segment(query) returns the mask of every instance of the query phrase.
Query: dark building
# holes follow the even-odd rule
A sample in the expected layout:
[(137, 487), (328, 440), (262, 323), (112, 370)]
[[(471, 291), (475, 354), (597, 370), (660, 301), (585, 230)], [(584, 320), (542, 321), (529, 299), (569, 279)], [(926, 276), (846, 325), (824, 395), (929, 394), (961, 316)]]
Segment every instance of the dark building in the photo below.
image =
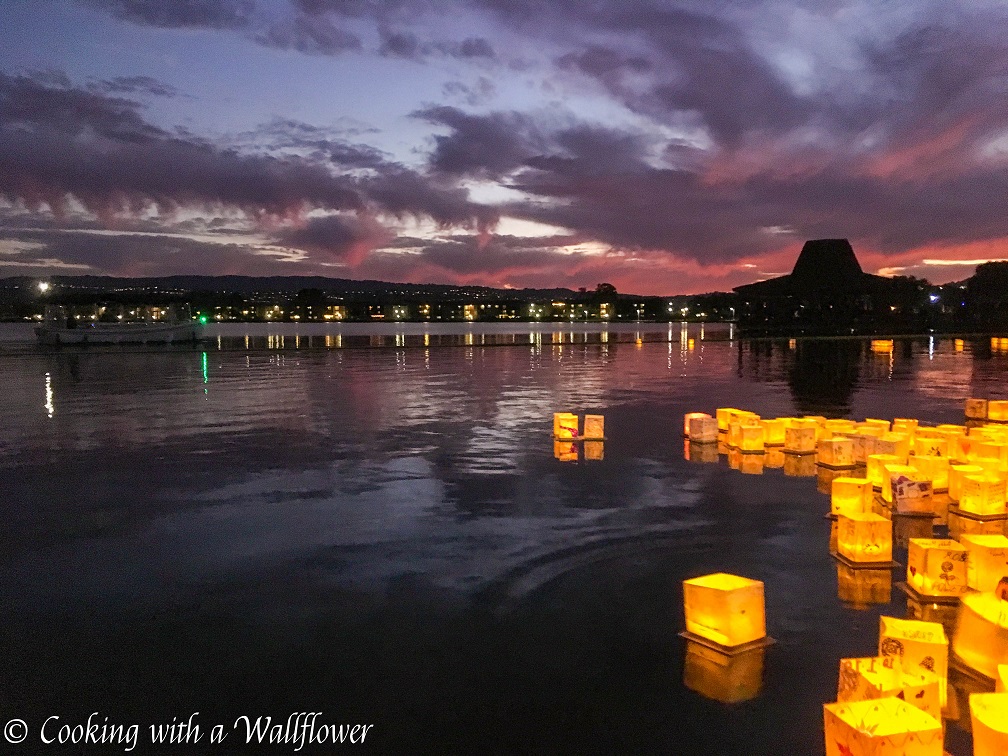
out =
[(928, 328), (934, 315), (930, 296), (933, 288), (926, 281), (905, 277), (888, 278), (864, 273), (847, 239), (819, 239), (805, 242), (791, 274), (734, 288), (740, 300), (738, 316), (740, 328), (749, 333), (771, 335), (904, 333)]

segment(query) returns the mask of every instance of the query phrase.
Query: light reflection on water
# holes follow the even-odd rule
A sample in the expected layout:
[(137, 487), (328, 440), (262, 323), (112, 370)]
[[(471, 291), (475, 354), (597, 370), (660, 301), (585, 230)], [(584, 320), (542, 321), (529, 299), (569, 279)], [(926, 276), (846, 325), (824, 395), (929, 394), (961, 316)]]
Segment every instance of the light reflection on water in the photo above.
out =
[[(393, 638), (405, 621), (417, 636), (397, 641), (398, 664), (384, 670), (392, 685), (402, 685), (423, 666), (432, 677), (430, 698), (414, 689), (412, 725), (440, 716), (436, 695), (527, 696), (542, 705), (556, 697), (591, 711), (622, 710), (617, 695), (651, 701), (635, 745), (648, 751), (669, 737), (687, 745), (674, 752), (717, 752), (705, 739), (727, 720), (735, 728), (720, 743), (819, 753), (822, 704), (835, 692), (836, 658), (870, 654), (879, 612), (906, 614), (901, 595), (877, 604), (838, 597), (838, 571), (826, 554), (829, 530), (816, 480), (774, 462), (739, 470), (684, 460), (681, 414), (730, 404), (772, 415), (912, 416), (931, 423), (961, 421), (963, 398), (998, 395), (1008, 362), (981, 340), (958, 352), (952, 339), (899, 341), (883, 356), (861, 341), (744, 342), (659, 324), (650, 330), (525, 332), (404, 330), (398, 334), (282, 332), (228, 328), (207, 347), (45, 351), (24, 345), (0, 349), (4, 432), (0, 438), (1, 498), (5, 516), (0, 596), (11, 635), (0, 651), (23, 660), (5, 697), (50, 702), (85, 685), (47, 661), (47, 626), (80, 642), (82, 617), (106, 616), (98, 644), (128, 642), (135, 665), (149, 653), (170, 659), (191, 699), (204, 686), (224, 685), (195, 673), (171, 641), (148, 641), (151, 611), (171, 637), (195, 633), (231, 644), (236, 623), (269, 620), (296, 637), (313, 633), (367, 667), (373, 638)], [(781, 642), (766, 655), (764, 690), (747, 704), (755, 716), (709, 707), (682, 685), (681, 578), (724, 568), (766, 581), (769, 631)], [(557, 461), (549, 434), (552, 412), (604, 413), (607, 439), (600, 460)], [(365, 683), (328, 671), (381, 717), (399, 710)], [(241, 631), (244, 642), (283, 656), (264, 633)], [(318, 698), (329, 694), (319, 681), (298, 672), (299, 685)], [(460, 664), (474, 665), (495, 688), (459, 676)], [(454, 661), (424, 662), (441, 637)], [(510, 661), (518, 682), (502, 683), (496, 653)], [(496, 720), (477, 716), (467, 725), (488, 738)], [(534, 635), (550, 662), (531, 662), (528, 639)], [(253, 663), (247, 649), (235, 653), (234, 676)], [(471, 624), (481, 627), (480, 640), (459, 645)], [(557, 735), (529, 710), (528, 727)], [(623, 658), (625, 643), (642, 657), (632, 665)], [(221, 625), (202, 627), (209, 606)], [(131, 688), (120, 703), (136, 707)]]

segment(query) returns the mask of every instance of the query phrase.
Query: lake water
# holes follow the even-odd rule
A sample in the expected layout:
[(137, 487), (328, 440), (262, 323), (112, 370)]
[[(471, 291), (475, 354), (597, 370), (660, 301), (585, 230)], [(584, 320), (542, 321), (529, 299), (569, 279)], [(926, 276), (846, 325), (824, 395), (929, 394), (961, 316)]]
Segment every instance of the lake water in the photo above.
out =
[[(184, 753), (293, 752), (292, 746), (244, 747), (235, 718), (322, 711), (320, 723), (372, 723), (365, 748), (392, 753), (577, 752), (705, 754), (823, 754), (822, 703), (835, 700), (839, 658), (875, 655), (880, 615), (908, 616), (908, 600), (899, 590), (854, 585), (829, 555), (828, 499), (813, 468), (759, 466), (684, 459), (682, 414), (736, 405), (767, 416), (916, 417), (927, 423), (962, 422), (966, 396), (1002, 396), (1008, 360), (982, 338), (957, 352), (951, 339), (898, 340), (892, 353), (876, 354), (861, 340), (744, 342), (722, 327), (648, 325), (615, 327), (349, 326), (217, 326), (203, 347), (123, 347), (47, 350), (34, 346), (25, 325), (0, 328), (0, 505), (5, 523), (0, 535), (0, 697), (5, 715), (26, 720), (35, 752), (41, 725), (51, 715), (72, 726), (96, 712), (110, 722), (148, 725), (197, 714), (204, 738)], [(750, 666), (729, 670), (685, 652), (681, 580), (716, 570), (764, 580), (768, 633), (778, 641)], [(605, 414), (606, 437), (601, 460), (558, 461), (550, 434), (553, 411)], [(969, 713), (948, 721), (946, 749), (957, 756), (970, 753)], [(213, 747), (206, 741), (214, 723), (223, 723), (230, 739)], [(750, 700), (723, 703), (729, 688)]]

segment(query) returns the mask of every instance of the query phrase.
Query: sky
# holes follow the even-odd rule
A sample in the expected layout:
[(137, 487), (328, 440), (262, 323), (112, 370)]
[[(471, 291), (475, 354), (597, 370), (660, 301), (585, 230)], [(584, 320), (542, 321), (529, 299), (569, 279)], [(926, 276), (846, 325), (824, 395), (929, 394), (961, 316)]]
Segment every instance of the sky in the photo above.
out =
[(849, 237), (865, 271), (914, 276), (940, 283), (967, 278), (981, 261), (1008, 258), (1008, 2), (988, 0), (621, 0), (5, 0), (0, 43), (0, 276), (74, 274), (133, 276), (192, 274), (299, 275), (506, 287), (589, 287), (608, 281), (622, 292), (661, 295), (715, 291), (789, 272), (805, 239)]

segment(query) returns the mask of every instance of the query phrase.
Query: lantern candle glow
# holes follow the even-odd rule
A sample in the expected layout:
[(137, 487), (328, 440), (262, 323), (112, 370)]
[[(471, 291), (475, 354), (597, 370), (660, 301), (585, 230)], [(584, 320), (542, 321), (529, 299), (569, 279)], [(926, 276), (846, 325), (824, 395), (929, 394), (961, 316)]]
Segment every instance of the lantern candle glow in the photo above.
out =
[(853, 442), (848, 438), (835, 438), (823, 439), (818, 442), (817, 447), (818, 460), (820, 464), (836, 467), (854, 467)]
[(904, 671), (911, 672), (920, 667), (932, 671), (940, 678), (940, 701), (944, 708), (947, 698), (948, 652), (949, 647), (944, 628), (940, 623), (880, 616), (880, 622), (878, 655), (886, 657), (892, 657), (901, 664)]
[(998, 665), (1008, 664), (1008, 601), (1001, 600), (995, 593), (968, 593), (961, 597), (958, 619), (952, 641), (952, 649), (959, 659), (982, 674), (993, 679), (998, 675)]
[(943, 742), (944, 734), (941, 721), (896, 697), (889, 697), (880, 699), (829, 704), (824, 704), (825, 756), (943, 756)]
[(922, 597), (958, 597), (967, 591), (967, 548), (958, 542), (950, 539), (923, 539), (911, 538), (909, 542), (907, 566), (907, 583)]
[(965, 534), (960, 537), (960, 541), (967, 552), (967, 583), (968, 587), (981, 592), (993, 592), (1002, 578), (1008, 575), (1008, 537), (1001, 534)]
[(802, 425), (795, 424), (785, 429), (785, 451), (801, 454), (808, 453), (812, 453), (816, 451), (816, 428), (814, 424), (803, 423)]
[(759, 581), (725, 573), (715, 573), (683, 581), (685, 619), (687, 632), (725, 647), (736, 647), (766, 638), (764, 591), (764, 584)]
[(839, 477), (832, 480), (831, 493), (831, 513), (837, 515), (855, 513), (872, 513), (874, 495), (871, 483), (867, 478)]
[(850, 513), (850, 515), (838, 515), (837, 546), (837, 553), (852, 562), (865, 563), (892, 562), (892, 522), (884, 517), (871, 513)]
[(579, 429), (579, 419), (576, 414), (568, 413), (554, 413), (553, 418), (553, 435), (558, 439), (572, 439), (578, 437)]
[(975, 693), (970, 695), (969, 701), (973, 739), (973, 756), (1003, 756), (1008, 753), (1008, 693), (996, 693)]
[[(698, 412), (692, 412), (684, 415), (684, 436), (691, 437), (690, 423), (693, 419), (706, 418), (712, 418), (708, 413)], [(715, 429), (716, 427), (716, 420), (715, 422)]]

